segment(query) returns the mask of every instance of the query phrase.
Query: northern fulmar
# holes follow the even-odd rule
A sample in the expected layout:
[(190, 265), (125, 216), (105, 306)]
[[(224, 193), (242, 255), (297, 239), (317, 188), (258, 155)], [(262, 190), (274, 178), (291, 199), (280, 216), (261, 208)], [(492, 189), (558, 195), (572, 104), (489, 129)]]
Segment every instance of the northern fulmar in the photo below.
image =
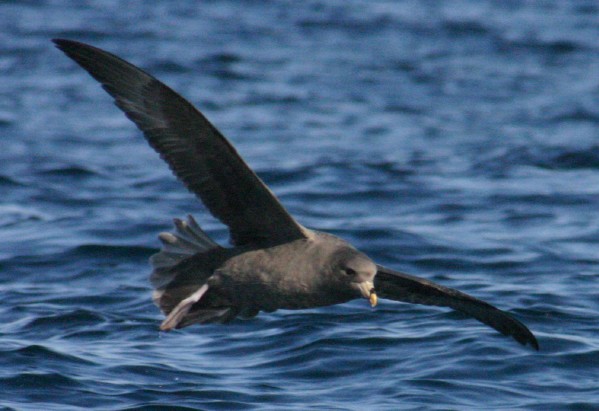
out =
[(153, 299), (166, 316), (159, 329), (166, 331), (181, 328), (196, 323), (226, 323), (237, 317), (253, 317), (261, 311), (270, 312), (280, 309), (305, 309), (342, 303), (362, 297), (375, 307), (378, 297), (402, 302), (449, 307), (470, 316), (525, 345), (529, 344), (538, 351), (539, 346), (535, 337), (526, 326), (507, 313), (487, 303), (456, 290), (381, 266), (347, 242), (336, 236), (304, 227), (293, 218), (259, 177), (251, 170), (228, 140), (191, 104), (177, 93), (146, 72), (108, 52), (80, 42), (55, 38), (56, 46), (87, 71), (114, 98), (115, 103), (142, 132), (149, 143), (190, 191), (198, 197), (212, 214), (228, 227), (233, 248), (219, 246), (203, 231), (191, 216), (184, 220), (174, 219), (175, 231), (158, 235), (163, 245), (160, 251), (151, 257), (152, 267), (151, 282), (154, 288)]

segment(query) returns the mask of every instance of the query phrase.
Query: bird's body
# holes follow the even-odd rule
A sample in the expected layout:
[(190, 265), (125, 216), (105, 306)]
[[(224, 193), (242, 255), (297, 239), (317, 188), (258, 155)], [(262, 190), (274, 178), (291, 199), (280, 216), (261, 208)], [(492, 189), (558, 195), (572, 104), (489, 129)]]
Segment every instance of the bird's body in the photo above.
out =
[(316, 233), (315, 238), (295, 240), (289, 243), (245, 252), (225, 262), (218, 272), (226, 288), (233, 290), (238, 300), (255, 302), (255, 307), (263, 311), (273, 311), (277, 309), (302, 309), (342, 303), (362, 296), (358, 291), (353, 292), (337, 286), (336, 282), (331, 280), (330, 251), (341, 239)]
[(210, 212), (228, 226), (233, 247), (225, 248), (212, 241), (191, 216), (185, 221), (175, 219), (175, 232), (160, 234), (163, 249), (152, 257), (153, 271), (151, 281), (155, 289), (153, 296), (155, 302), (167, 316), (161, 326), (162, 331), (180, 328), (196, 323), (225, 323), (239, 316), (251, 317), (262, 311), (270, 312), (279, 309), (304, 309), (341, 303), (363, 297), (375, 307), (378, 296), (398, 301), (449, 307), (467, 314), (524, 344), (529, 344), (538, 349), (536, 338), (523, 324), (508, 314), (482, 301), (453, 289), (378, 265), (347, 242), (335, 236), (305, 228), (294, 219), (257, 175), (248, 167), (233, 147), (207, 119), (181, 96), (147, 73), (114, 55), (89, 45), (69, 40), (54, 40), (57, 46), (92, 75), (115, 100), (116, 105), (137, 125), (151, 145), (168, 164), (173, 172), (206, 206)]
[(257, 247), (247, 246), (224, 248), (212, 243), (206, 247), (196, 238), (206, 237), (191, 215), (187, 221), (177, 221), (177, 234), (163, 233), (161, 237), (167, 248), (151, 258), (156, 268), (151, 278), (157, 287), (153, 298), (164, 311), (170, 313), (183, 300), (195, 291), (198, 283), (207, 283), (209, 287), (202, 299), (194, 305), (194, 311), (226, 309), (226, 315), (204, 316), (201, 322), (225, 322), (238, 315), (245, 317), (255, 316), (259, 311), (271, 312), (280, 309), (304, 309), (343, 303), (362, 296), (370, 298), (372, 286), (371, 281), (362, 293), (359, 287), (345, 288), (348, 274), (334, 275), (340, 265), (352, 258), (356, 258), (368, 265), (369, 259), (345, 241), (331, 234), (304, 229), (307, 237), (277, 245)]

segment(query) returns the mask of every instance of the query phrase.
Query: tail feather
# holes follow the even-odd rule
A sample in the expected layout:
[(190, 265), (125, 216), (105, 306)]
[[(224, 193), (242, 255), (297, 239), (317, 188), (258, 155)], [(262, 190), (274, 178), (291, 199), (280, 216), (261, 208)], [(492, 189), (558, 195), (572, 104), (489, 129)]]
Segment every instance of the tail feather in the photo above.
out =
[(208, 283), (215, 270), (228, 256), (228, 251), (210, 239), (197, 223), (191, 215), (186, 220), (174, 219), (175, 230), (170, 233), (160, 233), (159, 238), (162, 243), (161, 251), (151, 257), (152, 269), (151, 282), (154, 287), (153, 299), (155, 303), (167, 316), (160, 328), (165, 331), (182, 328), (195, 323), (222, 323), (230, 321), (237, 316), (239, 310), (224, 296), (212, 289)]
[(186, 222), (179, 219), (174, 219), (175, 225), (180, 238), (186, 239), (191, 243), (195, 245), (200, 245), (205, 249), (209, 249), (214, 248), (218, 246), (201, 228), (196, 221), (190, 214)]
[(151, 276), (151, 282), (154, 287), (159, 288), (164, 287), (173, 280), (175, 275), (171, 269), (182, 261), (189, 257), (198, 253), (207, 251), (219, 247), (200, 227), (192, 216), (188, 215), (187, 220), (174, 219), (175, 231), (171, 233), (164, 232), (159, 234), (159, 238), (163, 245), (161, 251), (153, 255), (150, 259), (153, 269)]

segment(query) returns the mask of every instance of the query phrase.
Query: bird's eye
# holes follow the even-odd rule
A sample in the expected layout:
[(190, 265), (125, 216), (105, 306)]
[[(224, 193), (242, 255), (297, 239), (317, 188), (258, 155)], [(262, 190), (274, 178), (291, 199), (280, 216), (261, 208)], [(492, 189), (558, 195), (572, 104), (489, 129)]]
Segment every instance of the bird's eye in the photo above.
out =
[(345, 274), (349, 276), (354, 276), (356, 275), (356, 271), (351, 268), (346, 268), (345, 270)]

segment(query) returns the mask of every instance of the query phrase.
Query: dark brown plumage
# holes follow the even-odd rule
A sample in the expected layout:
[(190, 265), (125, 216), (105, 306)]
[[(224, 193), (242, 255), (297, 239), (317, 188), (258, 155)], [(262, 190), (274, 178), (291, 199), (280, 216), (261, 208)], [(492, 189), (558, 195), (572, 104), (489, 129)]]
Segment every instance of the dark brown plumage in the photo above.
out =
[(526, 326), (508, 314), (487, 303), (456, 290), (444, 287), (427, 280), (394, 271), (373, 263), (368, 257), (340, 238), (303, 227), (289, 214), (270, 190), (239, 156), (234, 148), (203, 115), (181, 96), (144, 71), (105, 51), (76, 41), (55, 39), (55, 45), (92, 75), (115, 100), (116, 105), (137, 125), (151, 145), (167, 163), (173, 172), (206, 206), (210, 212), (228, 226), (234, 248), (224, 248), (213, 242), (201, 229), (192, 217), (185, 221), (175, 220), (175, 232), (160, 234), (163, 249), (152, 258), (154, 269), (151, 280), (155, 288), (154, 301), (168, 315), (161, 327), (164, 331), (196, 323), (227, 322), (238, 316), (251, 317), (261, 311), (272, 311), (279, 308), (300, 309), (340, 303), (362, 297), (376, 304), (376, 296), (402, 302), (449, 307), (471, 316), (523, 344), (539, 349), (536, 339)]

